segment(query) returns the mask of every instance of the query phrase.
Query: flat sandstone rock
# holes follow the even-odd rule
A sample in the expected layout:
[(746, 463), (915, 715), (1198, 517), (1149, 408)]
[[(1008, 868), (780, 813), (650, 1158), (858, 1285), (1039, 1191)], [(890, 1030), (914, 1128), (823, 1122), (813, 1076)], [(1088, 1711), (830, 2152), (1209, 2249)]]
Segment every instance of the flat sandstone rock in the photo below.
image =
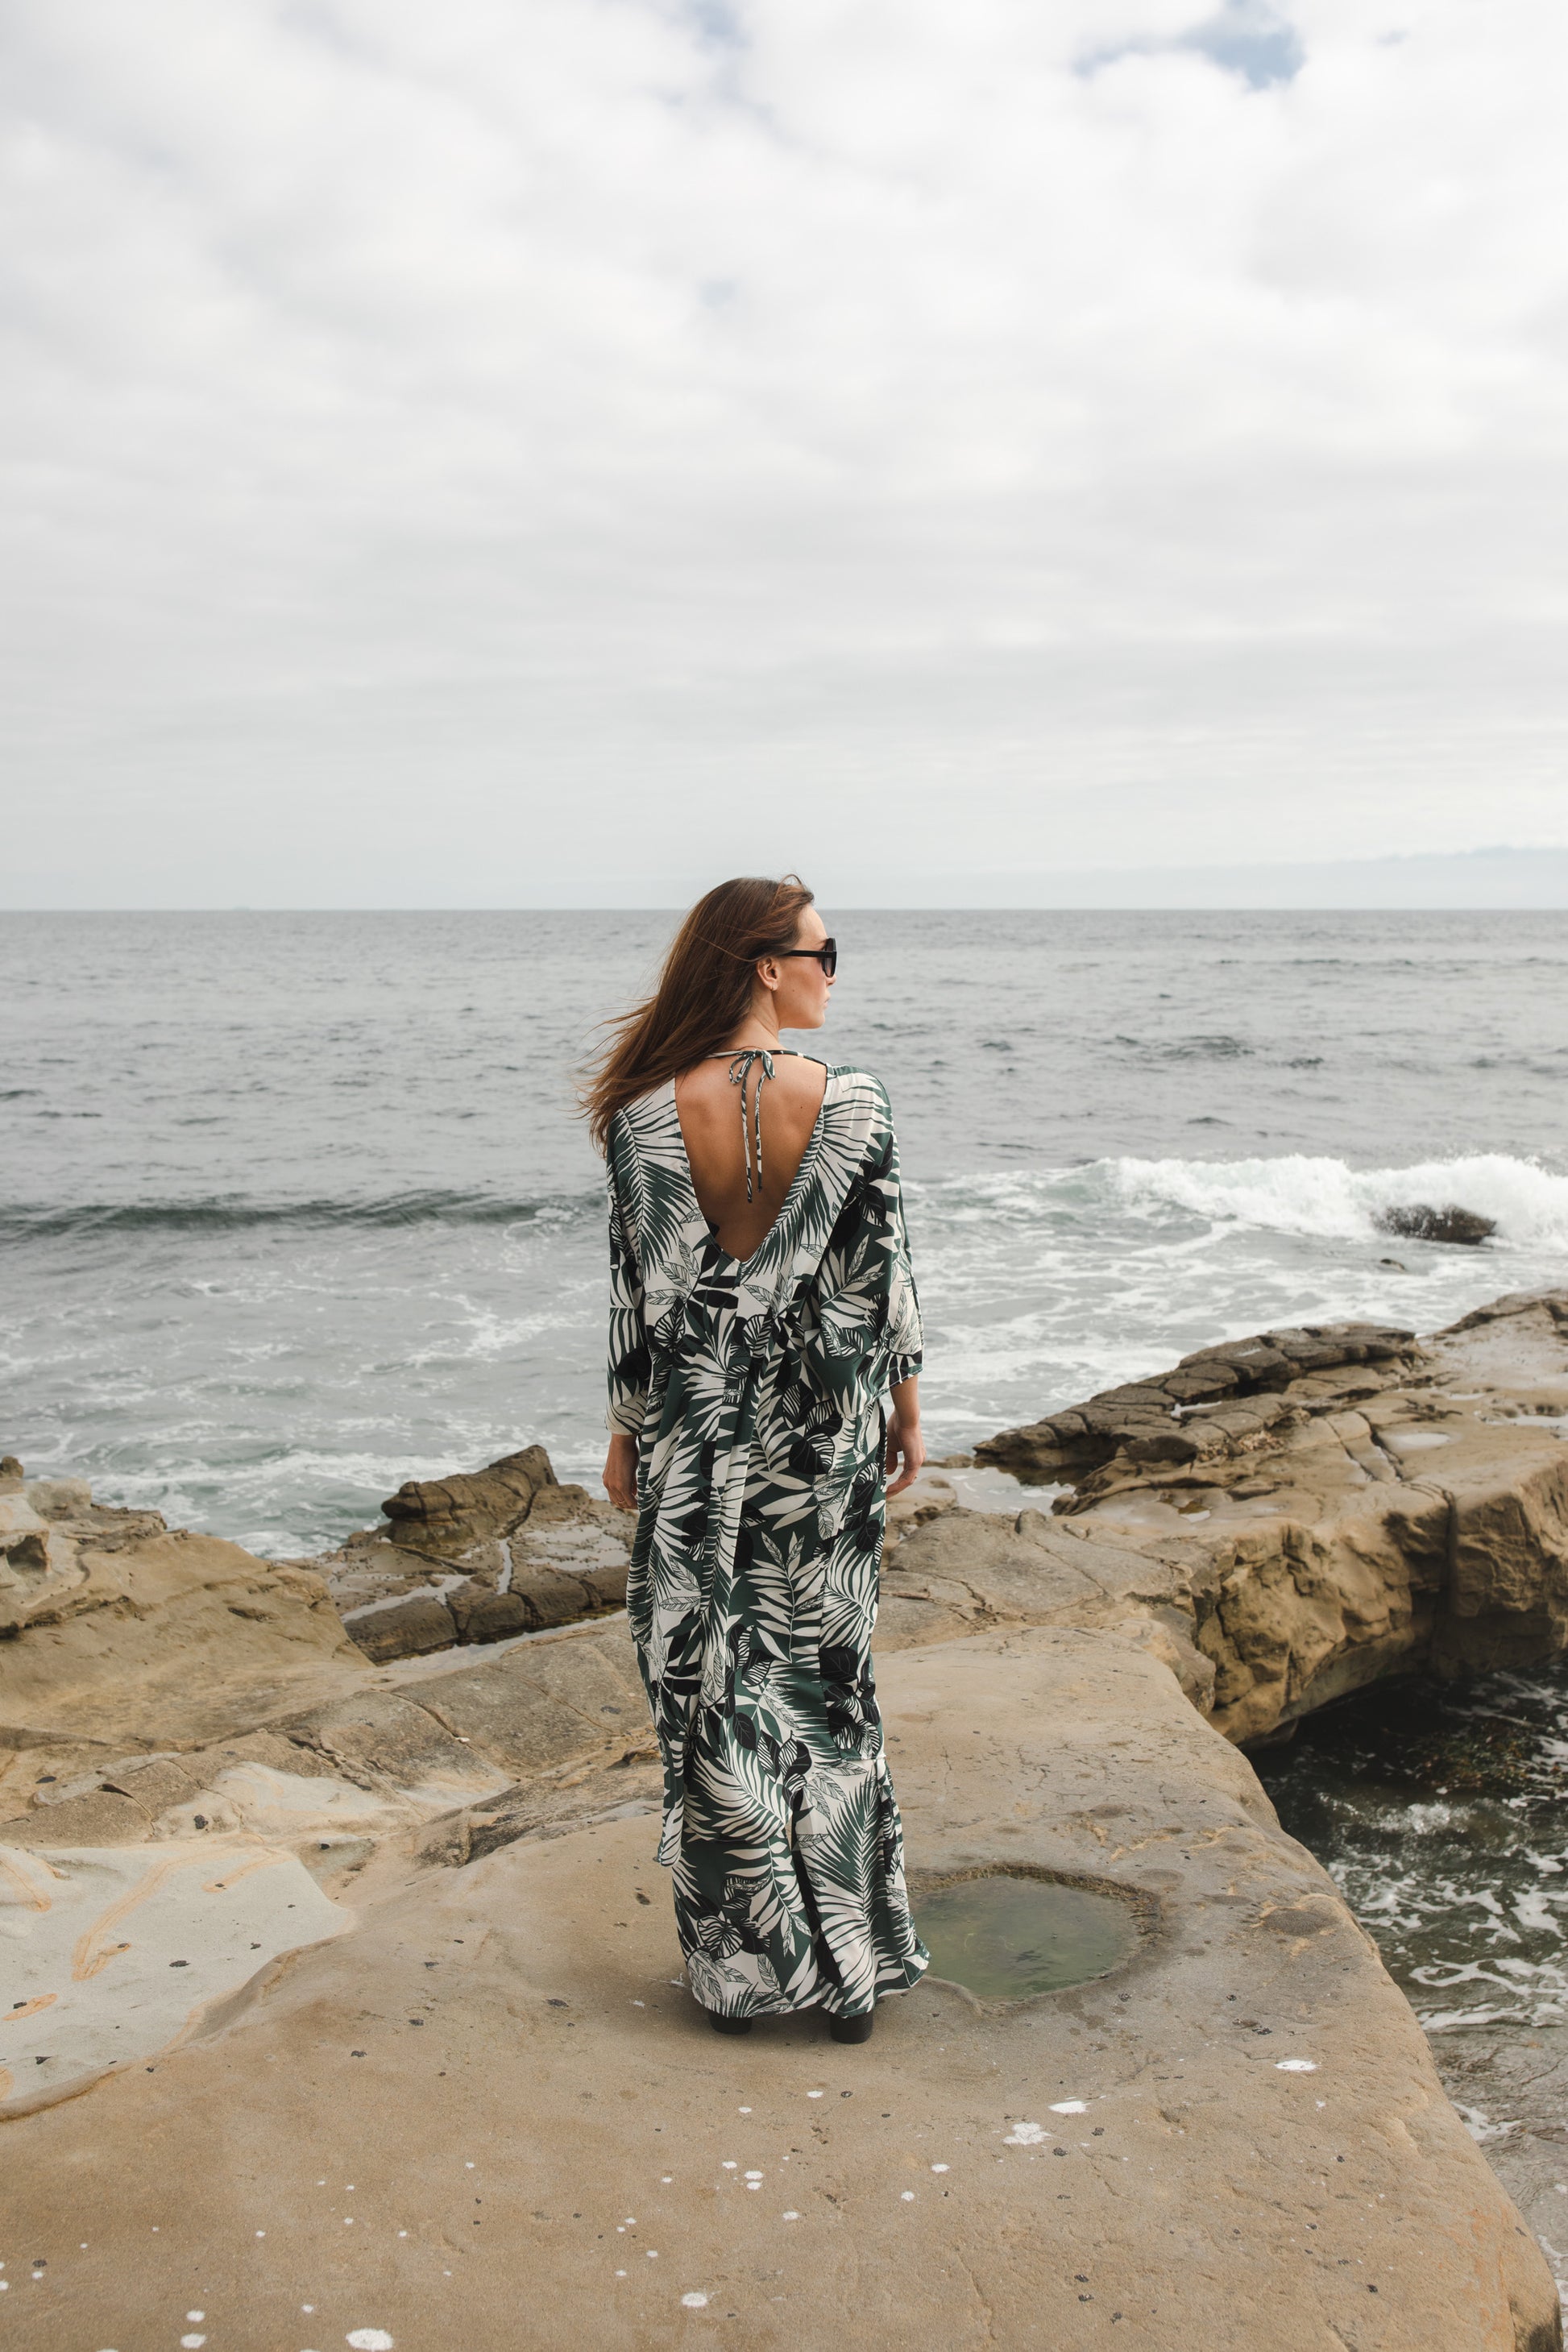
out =
[(1322, 1870), (1279, 1830), (1247, 1762), (1203, 1722), (1157, 1661), (1110, 1635), (1048, 1626), (901, 1652), (880, 1670), (911, 1860), (921, 1882), (984, 1866), (1074, 1874), (1125, 1890), (1150, 1925), (1131, 1964), (1103, 1979), (1005, 2009), (931, 1985), (883, 2008), (868, 2048), (839, 2048), (809, 2015), (723, 2042), (707, 2031), (682, 1987), (651, 1811), (521, 1837), (467, 1866), (416, 1865), (336, 1938), (270, 1964), (217, 2031), (112, 2076), (89, 2095), (6, 2126), (13, 2272), (37, 2352), (177, 2339), (187, 2312), (215, 2347), (350, 2344), (645, 2352), (732, 2338), (764, 2347), (1086, 2347), (1121, 2340), (1143, 2352), (1549, 2352), (1560, 2343), (1556, 2295), (1542, 2255), (1441, 2092), (1418, 2026)]
[(69, 1551), (69, 1587), (26, 1594), (0, 1650), (0, 1733), (12, 1754), (66, 1747), (84, 1737), (103, 1747), (190, 1748), (261, 1724), (284, 1710), (352, 1687), (368, 1676), (365, 1661), (346, 1634), (323, 1581), (305, 1570), (264, 1560), (216, 1537), (166, 1529), (154, 1515), (97, 1511), (52, 1529), (54, 1546)]

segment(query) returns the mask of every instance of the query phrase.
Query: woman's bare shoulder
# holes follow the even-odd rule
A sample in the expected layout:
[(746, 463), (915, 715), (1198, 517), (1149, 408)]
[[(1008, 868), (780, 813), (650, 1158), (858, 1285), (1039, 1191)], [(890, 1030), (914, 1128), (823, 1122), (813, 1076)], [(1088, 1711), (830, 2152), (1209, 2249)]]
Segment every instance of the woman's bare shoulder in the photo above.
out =
[(793, 1054), (773, 1057), (774, 1085), (780, 1087), (784, 1100), (813, 1105), (819, 1104), (832, 1075), (831, 1066), (815, 1057)]

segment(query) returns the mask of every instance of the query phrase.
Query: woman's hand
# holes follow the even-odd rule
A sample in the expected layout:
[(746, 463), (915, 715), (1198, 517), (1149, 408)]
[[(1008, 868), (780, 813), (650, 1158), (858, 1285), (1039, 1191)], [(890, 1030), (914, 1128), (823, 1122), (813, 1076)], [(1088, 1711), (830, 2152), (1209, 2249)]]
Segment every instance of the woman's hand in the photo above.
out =
[[(885, 1492), (889, 1499), (905, 1490), (917, 1477), (926, 1460), (926, 1451), (919, 1420), (918, 1410), (913, 1419), (906, 1420), (896, 1412), (888, 1427), (885, 1454), (885, 1470), (891, 1480)], [(894, 1478), (891, 1475), (896, 1469), (899, 1475)]]
[(617, 1433), (611, 1437), (603, 1473), (603, 1482), (610, 1502), (621, 1510), (635, 1511), (637, 1507), (637, 1442), (634, 1436)]

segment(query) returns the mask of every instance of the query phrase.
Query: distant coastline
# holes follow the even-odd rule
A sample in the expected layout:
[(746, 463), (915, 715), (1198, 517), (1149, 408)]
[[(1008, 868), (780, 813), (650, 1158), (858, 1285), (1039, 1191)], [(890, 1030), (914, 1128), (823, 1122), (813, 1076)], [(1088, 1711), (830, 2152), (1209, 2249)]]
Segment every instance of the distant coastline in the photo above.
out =
[(1568, 908), (1568, 848), (1495, 846), (1459, 853), (1430, 853), (1316, 862), (1025, 873), (970, 877), (946, 886), (950, 903), (956, 889), (967, 904), (1094, 910), (1248, 911), (1550, 911)]

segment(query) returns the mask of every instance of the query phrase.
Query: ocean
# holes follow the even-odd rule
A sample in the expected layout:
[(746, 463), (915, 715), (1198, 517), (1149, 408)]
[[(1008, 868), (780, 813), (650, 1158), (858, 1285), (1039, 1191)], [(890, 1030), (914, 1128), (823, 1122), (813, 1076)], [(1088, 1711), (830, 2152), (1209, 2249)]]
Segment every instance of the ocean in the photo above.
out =
[[(595, 1485), (604, 1449), (602, 1177), (573, 1105), (573, 1079), (602, 1022), (647, 985), (676, 918), (667, 913), (258, 913), (8, 915), (0, 932), (0, 1440), (31, 1472), (84, 1475), (105, 1502), (147, 1506), (274, 1557), (313, 1552), (372, 1519), (391, 1487), (541, 1440), (562, 1475)], [(1568, 1142), (1563, 1124), (1568, 913), (847, 912), (824, 908), (843, 954), (826, 1031), (787, 1042), (879, 1072), (894, 1099), (926, 1327), (925, 1418), (938, 1456), (1218, 1339), (1279, 1323), (1364, 1315), (1430, 1330), (1498, 1292), (1564, 1278), (1568, 1259)], [(1386, 1238), (1377, 1212), (1409, 1201), (1455, 1202), (1497, 1220), (1496, 1238), (1477, 1250)]]
[(1568, 1898), (1563, 1805), (1568, 1788), (1568, 1663), (1554, 1659), (1528, 1673), (1503, 1673), (1443, 1685), (1417, 1676), (1361, 1693), (1309, 1718), (1289, 1748), (1265, 1751), (1253, 1759), (1286, 1828), (1327, 1865), (1431, 2036), (1500, 2028), (1568, 2027), (1568, 1959), (1563, 1937)]

